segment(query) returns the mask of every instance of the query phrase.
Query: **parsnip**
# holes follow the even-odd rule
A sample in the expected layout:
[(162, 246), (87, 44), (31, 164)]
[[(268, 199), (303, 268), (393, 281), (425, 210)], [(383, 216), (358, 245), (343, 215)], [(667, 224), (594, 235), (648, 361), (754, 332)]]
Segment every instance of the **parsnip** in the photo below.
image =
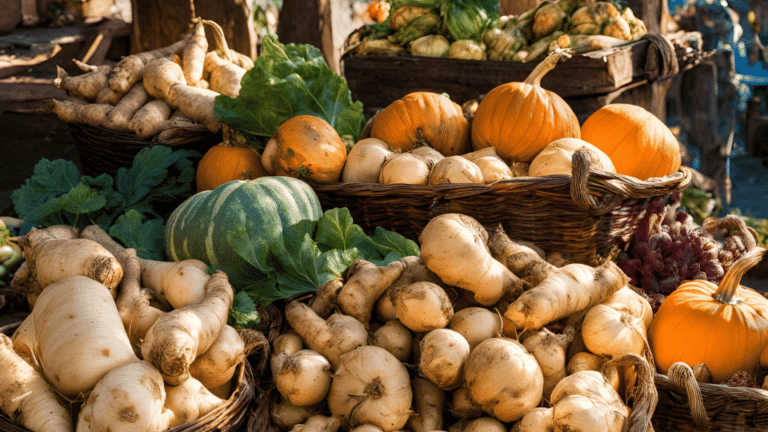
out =
[(369, 342), (370, 345), (377, 346), (385, 349), (395, 356), (398, 360), (405, 362), (410, 356), (413, 344), (413, 338), (412, 334), (408, 328), (404, 326), (401, 322), (395, 319), (387, 322), (374, 332)]
[(448, 296), (441, 286), (430, 282), (417, 282), (401, 287), (395, 291), (396, 318), (410, 330), (418, 332), (426, 332), (436, 329), (446, 327), (454, 315), (453, 307)]
[(245, 351), (246, 347), (245, 342), (236, 329), (226, 324), (221, 330), (218, 336), (210, 347), (190, 364), (190, 375), (198, 380), (207, 388), (212, 390), (230, 381), (234, 375), (236, 368), (245, 358)]
[(149, 138), (154, 136), (161, 132), (164, 128), (164, 124), (170, 117), (172, 110), (165, 101), (156, 99), (148, 102), (135, 112), (128, 125), (129, 129), (141, 138)]
[(168, 46), (154, 50), (133, 54), (123, 58), (112, 70), (109, 75), (108, 86), (113, 90), (119, 94), (126, 94), (132, 86), (143, 78), (145, 66), (157, 58), (169, 57), (173, 54), (177, 54), (183, 50), (187, 43), (187, 37)]
[(88, 101), (94, 101), (99, 93), (107, 84), (108, 74), (111, 69), (109, 65), (94, 66), (85, 64), (75, 59), (73, 60), (84, 73), (76, 76), (70, 76), (64, 69), (57, 65), (57, 78), (53, 80), (55, 86), (68, 92), (70, 96), (82, 98)]
[(499, 226), (490, 231), (490, 237), (488, 241), (488, 247), (493, 257), (497, 260), (501, 262), (515, 274), (535, 287), (550, 275), (558, 269), (544, 259), (534, 250), (527, 246), (509, 239), (503, 228)]
[(189, 378), (177, 386), (165, 386), (166, 398), (164, 407), (173, 413), (173, 418), (168, 427), (173, 427), (194, 421), (204, 416), (219, 407), (225, 404), (226, 400), (218, 397), (213, 394), (199, 381), (193, 378)]
[(116, 305), (126, 331), (136, 354), (141, 356), (141, 344), (148, 330), (165, 311), (152, 307), (149, 301), (141, 293), (141, 265), (134, 249), (126, 249), (119, 258), (124, 271), (124, 275), (120, 285), (120, 291), (116, 301)]
[(367, 327), (369, 322), (374, 304), (379, 297), (402, 273), (406, 266), (403, 261), (396, 261), (384, 267), (380, 267), (361, 259), (359, 259), (352, 263), (347, 271), (348, 277), (337, 298), (337, 304), (342, 312), (355, 318)]
[(470, 354), (470, 348), (468, 342), (459, 333), (449, 329), (436, 329), (427, 333), (419, 343), (421, 354), (419, 360), (419, 373), (444, 390), (452, 390), (459, 387), (463, 382), (465, 364)]
[(332, 313), (334, 308), (336, 307), (338, 295), (344, 285), (343, 279), (339, 278), (334, 278), (319, 287), (315, 290), (315, 294), (309, 304), (310, 308), (319, 316), (323, 318), (327, 318)]
[(131, 131), (130, 124), (131, 119), (138, 110), (148, 102), (149, 96), (142, 84), (137, 83), (129, 91), (107, 114), (105, 120), (105, 125), (110, 129), (125, 132)]
[(427, 379), (417, 376), (412, 379), (411, 383), (413, 394), (413, 402), (415, 414), (409, 418), (406, 427), (413, 432), (432, 432), (443, 428), (443, 414), (446, 396), (445, 391)]
[(298, 406), (310, 406), (325, 400), (331, 384), (331, 364), (325, 357), (315, 351), (304, 349), (291, 355), (281, 354), (277, 357), (278, 364), (277, 373), (274, 377), (276, 387), (282, 396), (292, 404)]
[(203, 74), (204, 59), (208, 48), (208, 43), (205, 35), (205, 31), (202, 19), (195, 18), (192, 31), (182, 51), (182, 67), (187, 84), (191, 86), (198, 86)]
[(291, 432), (336, 432), (341, 425), (341, 421), (336, 416), (313, 415), (302, 424), (296, 425), (291, 429)]
[(271, 422), (281, 430), (286, 430), (291, 428), (296, 425), (303, 423), (313, 416), (321, 413), (323, 409), (321, 404), (311, 406), (303, 407), (296, 406), (290, 403), (287, 399), (280, 397), (278, 401), (271, 404), (269, 412)]

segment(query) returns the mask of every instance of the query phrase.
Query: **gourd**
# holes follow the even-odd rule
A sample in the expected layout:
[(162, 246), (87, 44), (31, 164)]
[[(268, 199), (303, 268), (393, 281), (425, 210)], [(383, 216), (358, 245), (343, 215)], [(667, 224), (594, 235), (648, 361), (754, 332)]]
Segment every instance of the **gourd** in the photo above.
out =
[(554, 52), (537, 65), (524, 82), (509, 82), (496, 87), (487, 93), (480, 103), (473, 117), (471, 132), (473, 149), (477, 150), (488, 147), (494, 147), (499, 156), (508, 164), (515, 162), (531, 162), (535, 156), (551, 142), (560, 138), (581, 138), (579, 122), (572, 108), (558, 95), (541, 87), (540, 82), (547, 72), (553, 69), (565, 52), (559, 50)]
[(653, 177), (663, 177), (678, 171), (681, 165), (680, 147), (676, 138), (668, 127), (657, 117), (642, 107), (629, 104), (611, 104), (602, 107), (588, 117), (581, 128), (581, 138), (605, 152), (612, 160), (617, 173), (635, 177), (643, 181)]
[(199, 192), (186, 200), (173, 211), (166, 224), (164, 236), (166, 253), (171, 260), (176, 261), (192, 258), (199, 259), (209, 266), (226, 272), (233, 286), (241, 286), (252, 280), (257, 271), (251, 262), (259, 263), (262, 268), (270, 268), (269, 251), (258, 245), (274, 243), (273, 239), (282, 237), (284, 229), (300, 222), (308, 223), (314, 230), (314, 225), (323, 214), (318, 197), (306, 182), (290, 177), (272, 177), (268, 176), (249, 181), (234, 181), (226, 183), (210, 191)]
[(318, 117), (309, 115), (297, 115), (283, 122), (275, 131), (266, 145), (262, 154), (262, 162), (265, 169), (270, 175), (287, 176), (306, 179), (316, 182), (339, 182), (347, 155), (346, 145), (335, 129), (326, 121)]
[(413, 92), (395, 101), (376, 114), (372, 125), (371, 136), (382, 140), (394, 148), (402, 152), (407, 152), (418, 146), (427, 145), (435, 149), (445, 156), (452, 156), (466, 153), (470, 147), (470, 127), (461, 107), (444, 95), (430, 92)]
[(738, 371), (755, 372), (763, 349), (768, 343), (768, 300), (756, 291), (740, 285), (741, 279), (746, 272), (760, 261), (765, 253), (765, 249), (756, 246), (736, 261), (717, 286), (709, 281), (699, 280), (686, 281), (667, 297), (652, 320), (649, 330), (649, 341), (657, 366), (665, 373), (672, 364), (681, 361), (689, 365), (705, 364), (710, 371), (715, 382), (724, 382)]
[(223, 142), (214, 146), (207, 150), (198, 164), (196, 171), (196, 178), (197, 192), (214, 189), (220, 185), (235, 180), (249, 180), (268, 175), (262, 164), (260, 155), (253, 148), (238, 144), (232, 136), (227, 136), (228, 127), (222, 127), (225, 138)]

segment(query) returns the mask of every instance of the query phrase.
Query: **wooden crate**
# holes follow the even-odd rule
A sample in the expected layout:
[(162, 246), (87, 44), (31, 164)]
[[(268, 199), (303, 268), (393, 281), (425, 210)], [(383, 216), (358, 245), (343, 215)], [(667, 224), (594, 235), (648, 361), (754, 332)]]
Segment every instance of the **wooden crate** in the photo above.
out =
[[(601, 106), (619, 100), (630, 103), (639, 95), (639, 104), (648, 109), (662, 107), (665, 86), (655, 84), (675, 75), (698, 59), (689, 49), (674, 45), (658, 34), (651, 34), (647, 38), (619, 47), (576, 55), (558, 65), (543, 78), (541, 86), (558, 94), (570, 104), (581, 121)], [(407, 94), (416, 91), (429, 91), (447, 94), (459, 104), (482, 95), (501, 84), (514, 81), (524, 81), (537, 64), (535, 62), (475, 61), (413, 56), (390, 57), (376, 56), (348, 57), (343, 60), (343, 70), (353, 98), (363, 103), (367, 117)]]

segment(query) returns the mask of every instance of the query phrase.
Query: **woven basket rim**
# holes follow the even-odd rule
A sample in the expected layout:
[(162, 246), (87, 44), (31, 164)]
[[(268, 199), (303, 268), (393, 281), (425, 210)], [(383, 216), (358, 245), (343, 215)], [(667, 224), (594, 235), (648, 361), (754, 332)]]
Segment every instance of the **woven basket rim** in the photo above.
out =
[(86, 134), (92, 138), (112, 144), (142, 146), (140, 147), (155, 145), (177, 146), (201, 139), (217, 136), (201, 125), (181, 126), (173, 127), (180, 131), (182, 136), (163, 141), (157, 140), (158, 135), (148, 138), (142, 138), (132, 132), (127, 132), (111, 129), (101, 126), (96, 126), (83, 123), (67, 123), (70, 133), (81, 134)]
[[(768, 412), (768, 390), (747, 387), (731, 386), (723, 384), (707, 383), (698, 382), (698, 384), (706, 405), (707, 400), (707, 396), (721, 398), (726, 397), (732, 400), (749, 401), (755, 401), (765, 404), (765, 411)], [(667, 375), (657, 373), (655, 376), (657, 387), (661, 387), (667, 390), (679, 392), (682, 396), (686, 397), (685, 392), (673, 383)]]

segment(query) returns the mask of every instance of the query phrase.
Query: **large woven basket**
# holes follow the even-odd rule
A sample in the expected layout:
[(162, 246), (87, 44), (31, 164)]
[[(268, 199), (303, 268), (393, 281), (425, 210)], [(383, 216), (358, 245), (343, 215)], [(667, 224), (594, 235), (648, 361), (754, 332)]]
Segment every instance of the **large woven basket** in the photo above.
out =
[(206, 150), (222, 141), (221, 133), (213, 134), (203, 127), (180, 127), (173, 136), (163, 140), (158, 140), (157, 136), (153, 138), (143, 139), (132, 133), (116, 131), (106, 128), (74, 123), (68, 123), (69, 131), (74, 140), (76, 149), (85, 175), (97, 176), (103, 173), (114, 175), (120, 167), (130, 167), (136, 154), (142, 149), (155, 145), (164, 145), (176, 149), (189, 149), (198, 151), (202, 155)]
[(658, 407), (652, 419), (652, 424), (657, 432), (721, 431), (726, 432), (747, 432), (768, 431), (768, 391), (745, 387), (735, 387), (717, 384), (697, 383), (690, 368), (681, 363), (679, 368), (671, 368), (667, 375), (656, 374), (655, 379), (658, 396)]
[[(255, 386), (256, 382), (255, 372), (252, 366), (253, 358), (267, 358), (269, 346), (266, 340), (258, 331), (238, 330), (246, 343), (246, 352), (250, 354), (246, 359), (241, 362), (235, 373), (232, 393), (224, 405), (194, 421), (168, 429), (167, 432), (231, 432), (240, 431), (247, 423), (250, 413), (250, 406), (256, 394)], [(6, 432), (30, 432), (29, 430), (12, 422), (4, 413), (0, 412), (0, 430)], [(21, 322), (0, 328), (0, 332), (10, 336), (21, 323)]]
[(312, 185), (324, 209), (339, 207), (348, 208), (355, 222), (370, 233), (378, 226), (394, 231), (416, 241), (424, 226), (434, 217), (446, 213), (462, 213), (473, 217), (486, 226), (501, 225), (512, 239), (531, 242), (548, 252), (557, 250), (569, 261), (595, 265), (614, 257), (629, 240), (638, 222), (643, 218), (650, 203), (654, 200), (667, 200), (670, 195), (686, 190), (692, 179), (692, 172), (686, 167), (664, 178), (641, 181), (632, 177), (590, 169), (587, 155), (578, 151), (574, 159), (574, 175), (558, 175), (535, 177), (520, 177), (504, 180), (491, 184), (446, 184), (431, 186), (396, 184), (350, 183), (318, 184)]

